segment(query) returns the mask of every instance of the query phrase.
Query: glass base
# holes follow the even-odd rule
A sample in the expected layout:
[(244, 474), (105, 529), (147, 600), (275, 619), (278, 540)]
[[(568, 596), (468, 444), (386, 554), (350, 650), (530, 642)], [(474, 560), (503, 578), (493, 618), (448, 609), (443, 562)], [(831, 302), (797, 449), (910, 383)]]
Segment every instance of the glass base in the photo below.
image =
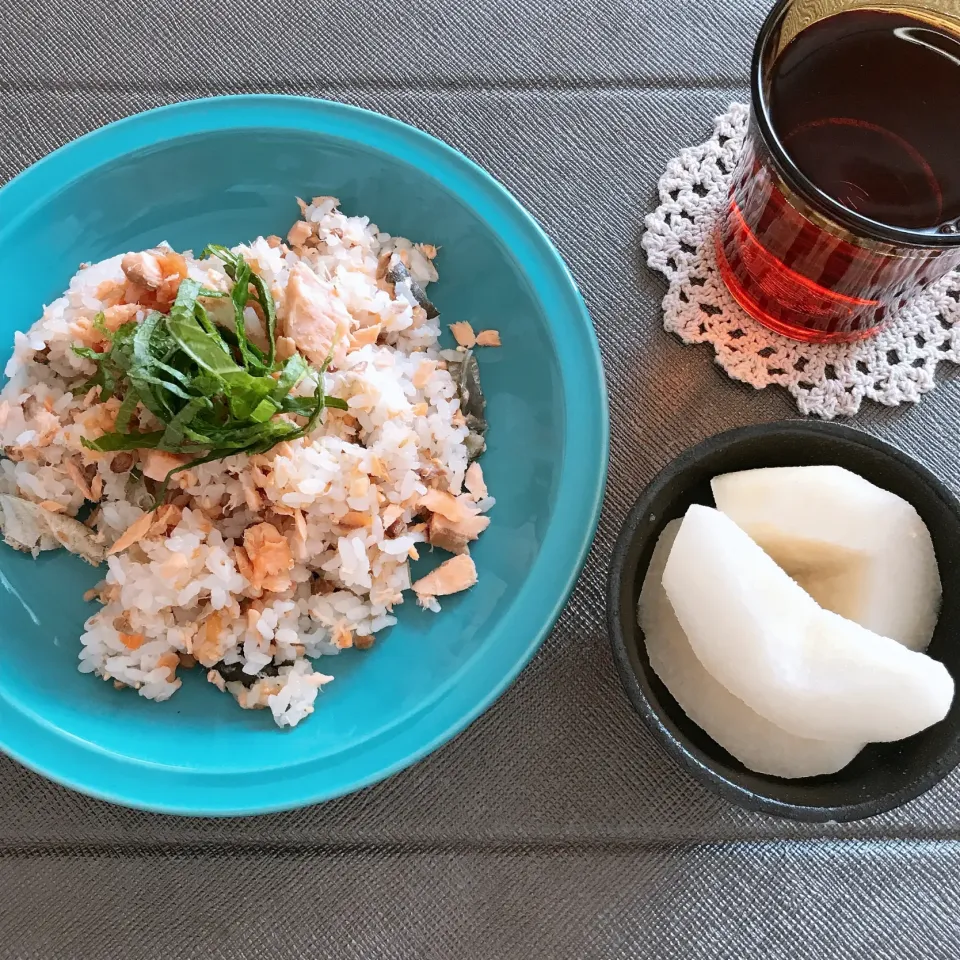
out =
[(881, 331), (886, 324), (880, 324), (870, 328), (839, 332), (829, 332), (797, 324), (790, 324), (765, 312), (743, 285), (729, 265), (723, 249), (719, 230), (714, 234), (714, 243), (720, 275), (727, 289), (741, 308), (750, 316), (764, 327), (795, 341), (821, 344), (858, 342), (869, 338)]

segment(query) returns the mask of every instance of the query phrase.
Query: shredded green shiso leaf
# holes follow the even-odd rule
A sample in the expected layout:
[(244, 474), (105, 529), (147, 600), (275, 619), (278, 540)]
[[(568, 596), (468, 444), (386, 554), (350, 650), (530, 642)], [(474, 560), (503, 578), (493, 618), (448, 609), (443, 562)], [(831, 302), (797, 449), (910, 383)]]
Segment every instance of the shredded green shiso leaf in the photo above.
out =
[[(116, 396), (121, 402), (114, 430), (94, 440), (82, 439), (85, 447), (102, 452), (155, 449), (191, 457), (190, 461), (169, 472), (155, 498), (161, 503), (171, 476), (178, 471), (234, 455), (264, 453), (279, 443), (304, 436), (314, 431), (325, 407), (348, 409), (345, 401), (324, 395), (323, 374), (330, 360), (316, 373), (316, 388), (312, 396), (296, 397), (289, 395), (311, 370), (307, 362), (298, 352), (283, 363), (276, 360), (276, 308), (268, 287), (240, 255), (218, 245), (209, 245), (200, 257), (219, 257), (234, 285), (229, 294), (207, 289), (194, 279), (183, 279), (168, 315), (152, 310), (141, 323), (128, 322), (112, 333), (105, 327), (102, 313), (94, 322), (109, 344), (105, 353), (74, 345), (73, 352), (97, 364), (96, 373), (78, 389), (83, 392), (99, 386), (101, 402)], [(251, 301), (258, 304), (265, 320), (268, 347), (265, 353), (247, 338), (243, 311)], [(233, 306), (234, 330), (214, 324), (201, 299), (228, 298)], [(163, 424), (163, 429), (146, 432), (129, 429), (139, 403)], [(302, 427), (279, 414), (308, 418)]]

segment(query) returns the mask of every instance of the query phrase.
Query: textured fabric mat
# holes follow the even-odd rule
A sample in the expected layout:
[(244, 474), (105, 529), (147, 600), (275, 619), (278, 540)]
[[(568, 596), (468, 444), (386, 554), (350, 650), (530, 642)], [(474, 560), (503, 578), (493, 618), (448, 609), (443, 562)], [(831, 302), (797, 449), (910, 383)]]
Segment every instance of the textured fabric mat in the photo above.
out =
[[(438, 0), (388, 7), (375, 3), (173, 7), (146, 0), (123, 4), (0, 0), (0, 182), (67, 140), (112, 119), (177, 99), (242, 90), (289, 91), (331, 97), (388, 113), (444, 138), (490, 170), (532, 211), (558, 245), (583, 289), (603, 350), (611, 396), (611, 474), (598, 539), (576, 593), (540, 654), (506, 695), (468, 731), (425, 761), (382, 785), (320, 807), (256, 819), (194, 820), (135, 813), (70, 793), (0, 757), (0, 957), (4, 960), (196, 960), (619, 958), (776, 958), (960, 958), (960, 776), (898, 811), (855, 825), (815, 827), (750, 815), (713, 797), (672, 765), (634, 718), (613, 672), (603, 615), (607, 561), (620, 521), (651, 475), (690, 444), (725, 428), (794, 415), (787, 396), (735, 384), (714, 366), (708, 348), (685, 347), (660, 329), (664, 282), (648, 271), (640, 244), (644, 215), (655, 205), (657, 177), (678, 148), (707, 138), (713, 117), (745, 92), (747, 59), (765, 4), (756, 0), (633, 0), (532, 4), (511, 0)], [(854, 423), (907, 448), (960, 491), (960, 377), (948, 371), (919, 409), (864, 409)]]

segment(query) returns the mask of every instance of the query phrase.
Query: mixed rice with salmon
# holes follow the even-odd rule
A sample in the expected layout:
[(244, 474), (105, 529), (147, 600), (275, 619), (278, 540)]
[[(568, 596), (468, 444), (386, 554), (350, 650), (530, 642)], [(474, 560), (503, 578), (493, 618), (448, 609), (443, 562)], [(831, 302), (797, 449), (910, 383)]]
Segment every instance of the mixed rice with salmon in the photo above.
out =
[[(197, 256), (161, 246), (84, 266), (28, 333), (18, 333), (0, 399), (0, 526), (7, 544), (32, 553), (64, 547), (105, 568), (105, 577), (88, 597), (103, 605), (83, 626), (79, 668), (153, 700), (167, 700), (181, 687), (180, 671), (195, 667), (245, 708), (268, 707), (279, 726), (294, 726), (312, 712), (319, 689), (333, 678), (315, 668), (313, 659), (352, 647), (368, 649), (411, 587), (420, 605), (437, 612), (438, 598), (470, 588), (478, 578), (469, 547), (487, 528), (492, 505), (479, 461), (486, 428), (476, 349), (500, 346), (499, 333), (454, 323), (455, 351), (440, 348), (440, 317), (424, 291), (436, 278), (436, 248), (383, 234), (367, 218), (346, 216), (332, 197), (305, 203), (286, 240), (270, 236), (230, 249), (212, 246)], [(413, 584), (409, 562), (434, 546), (452, 555)]]

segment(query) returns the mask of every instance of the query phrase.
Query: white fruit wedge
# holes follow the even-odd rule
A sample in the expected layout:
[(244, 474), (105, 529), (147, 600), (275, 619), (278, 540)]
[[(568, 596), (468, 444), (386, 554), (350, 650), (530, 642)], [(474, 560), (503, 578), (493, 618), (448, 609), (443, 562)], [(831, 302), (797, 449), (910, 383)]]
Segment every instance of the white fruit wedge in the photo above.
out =
[(805, 738), (848, 741), (891, 741), (908, 737), (943, 719), (953, 698), (954, 682), (942, 664), (891, 639), (872, 632), (823, 608), (777, 565), (737, 524), (717, 510), (694, 504), (686, 514), (664, 570), (663, 585), (692, 648), (704, 667), (726, 688), (762, 716), (788, 732)]
[(845, 767), (862, 748), (863, 743), (809, 739), (788, 733), (755, 712), (711, 676), (695, 654), (678, 620), (662, 583), (664, 568), (680, 527), (680, 520), (674, 520), (666, 526), (655, 547), (641, 591), (638, 614), (651, 667), (688, 717), (729, 753), (752, 771), (784, 778), (799, 778), (834, 773)]
[(822, 606), (881, 635), (894, 638), (913, 650), (926, 650), (938, 618), (941, 596), (941, 584), (930, 534), (915, 508), (902, 498), (880, 488), (848, 470), (835, 466), (809, 466), (750, 470), (718, 476), (711, 482), (717, 507), (746, 531), (786, 572), (800, 583)]

